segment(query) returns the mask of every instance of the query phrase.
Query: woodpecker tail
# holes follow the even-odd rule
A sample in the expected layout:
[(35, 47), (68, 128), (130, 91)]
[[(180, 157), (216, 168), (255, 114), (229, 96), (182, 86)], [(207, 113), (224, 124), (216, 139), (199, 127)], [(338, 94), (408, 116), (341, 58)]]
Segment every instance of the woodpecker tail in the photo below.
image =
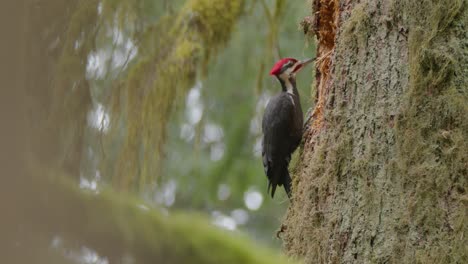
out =
[[(271, 193), (271, 197), (273, 198), (276, 190), (277, 185), (282, 186), (283, 186), (289, 198), (291, 198), (291, 189), (292, 181), (288, 171), (288, 167), (286, 162), (286, 164), (280, 168), (274, 168), (272, 171), (272, 177), (268, 177), (269, 179), (268, 188), (268, 192)], [(271, 188), (271, 192), (270, 191)]]
[(289, 199), (291, 199), (291, 192), (292, 180), (286, 168), (286, 174), (284, 178), (283, 186)]
[[(272, 183), (270, 180), (268, 183), (268, 187), (267, 192), (270, 193), (271, 193), (271, 197), (273, 198), (276, 190), (277, 185)], [(270, 190), (271, 188), (271, 192)]]

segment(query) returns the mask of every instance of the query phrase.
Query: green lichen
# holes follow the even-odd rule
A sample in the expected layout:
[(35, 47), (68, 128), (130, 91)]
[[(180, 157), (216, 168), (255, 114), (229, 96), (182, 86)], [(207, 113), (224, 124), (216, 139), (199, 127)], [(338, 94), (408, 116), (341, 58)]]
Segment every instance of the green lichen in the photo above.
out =
[(468, 61), (468, 15), (466, 1), (364, 1), (354, 4), (343, 4), (341, 16), (343, 22), (337, 38), (337, 48), (334, 53), (332, 88), (328, 97), (324, 128), (306, 139), (309, 143), (302, 153), (296, 171), (293, 199), (285, 223), (288, 229), (284, 237), (287, 253), (296, 256), (304, 256), (309, 263), (464, 263), (468, 261), (467, 220), (468, 214), (466, 199), (468, 158), (466, 153), (468, 133), (468, 81), (467, 77)]
[(340, 36), (343, 42), (347, 43), (347, 47), (354, 48), (359, 47), (364, 48), (367, 46), (366, 43), (368, 37), (371, 33), (370, 28), (371, 30), (371, 15), (369, 12), (368, 2), (364, 0), (364, 2), (357, 4), (353, 9), (350, 16), (342, 26), (343, 30)]
[[(70, 174), (78, 177), (81, 158), (81, 149), (85, 131), (87, 111), (91, 105), (91, 96), (88, 82), (86, 78), (86, 63), (87, 55), (95, 49), (94, 38), (98, 29), (97, 18), (97, 3), (93, 1), (81, 1), (76, 3), (70, 2), (72, 12), (67, 25), (55, 25), (56, 30), (61, 31), (57, 33), (53, 48), (49, 46), (49, 52), (58, 52), (54, 67), (50, 67), (51, 73), (47, 78), (53, 78), (49, 85), (49, 91), (43, 91), (44, 95), (51, 96), (50, 104), (46, 105), (48, 116), (42, 128), (44, 135), (41, 139), (47, 145), (40, 148), (53, 149), (53, 163), (47, 166), (61, 167)], [(58, 22), (62, 14), (56, 14)], [(53, 12), (60, 12), (59, 9), (53, 9)], [(54, 29), (53, 22), (49, 27)], [(47, 58), (50, 64), (51, 59)], [(50, 66), (46, 64), (42, 67)], [(67, 10), (64, 6), (63, 10)]]
[[(35, 169), (34, 176), (23, 178), (19, 176), (9, 183), (17, 192), (2, 193), (2, 208), (10, 208), (7, 203), (14, 202), (15, 206), (7, 217), (3, 217), (4, 227), (12, 225), (23, 226), (22, 231), (18, 232), (15, 228), (2, 229), (2, 233), (16, 242), (14, 250), (8, 254), (6, 260), (40, 263), (50, 263), (55, 258), (67, 258), (72, 255), (64, 252), (80, 251), (83, 246), (91, 249), (99, 256), (113, 263), (118, 263), (130, 259), (137, 263), (256, 263), (292, 263), (283, 256), (256, 245), (245, 237), (237, 233), (218, 229), (201, 215), (172, 212), (165, 214), (158, 208), (153, 208), (137, 198), (107, 189), (97, 192), (80, 189), (64, 175), (59, 175), (48, 171), (44, 174), (37, 175), (40, 170)], [(29, 186), (19, 186), (23, 179), (28, 181)], [(50, 246), (52, 242), (59, 245)]]
[[(399, 156), (398, 168), (400, 173), (406, 176), (403, 187), (409, 198), (408, 214), (402, 215), (409, 223), (409, 232), (414, 234), (424, 241), (423, 245), (415, 247), (414, 253), (405, 252), (405, 259), (421, 263), (460, 263), (468, 261), (467, 238), (468, 226), (465, 221), (468, 215), (467, 206), (462, 200), (466, 193), (468, 169), (467, 143), (468, 133), (468, 80), (465, 73), (468, 67), (467, 38), (468, 19), (467, 10), (467, 2), (463, 0), (455, 1), (406, 1), (400, 4), (403, 12), (408, 19), (409, 37), (410, 86), (402, 113), (397, 125)], [(407, 247), (416, 243), (412, 238), (401, 242)]]
[[(124, 189), (130, 186), (143, 186), (150, 182), (155, 180), (155, 176), (159, 174), (162, 150), (162, 146), (166, 135), (166, 125), (177, 102), (183, 99), (188, 90), (194, 85), (197, 78), (203, 75), (210, 60), (229, 39), (237, 20), (243, 9), (243, 0), (234, 1), (218, 0), (214, 1), (200, 0), (190, 0), (181, 9), (176, 17), (163, 17), (158, 24), (149, 27), (139, 34), (142, 39), (143, 59), (136, 62), (128, 72), (128, 77), (122, 86), (123, 90), (114, 97), (114, 116), (128, 120), (123, 146), (116, 163), (116, 167), (108, 169), (109, 175), (114, 175), (115, 185)], [(124, 94), (125, 102), (120, 102), (121, 98), (120, 94)]]

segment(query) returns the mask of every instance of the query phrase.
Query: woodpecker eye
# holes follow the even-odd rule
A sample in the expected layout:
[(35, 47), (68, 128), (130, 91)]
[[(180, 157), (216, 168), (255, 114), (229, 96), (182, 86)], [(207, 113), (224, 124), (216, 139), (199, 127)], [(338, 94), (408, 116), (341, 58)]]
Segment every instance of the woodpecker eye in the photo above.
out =
[(287, 69), (293, 65), (294, 64), (293, 61), (288, 61), (287, 63), (283, 64), (281, 72), (285, 71)]
[(277, 61), (273, 67), (270, 72), (270, 75), (277, 75), (282, 73), (287, 69), (294, 65), (297, 61), (296, 59), (290, 58), (284, 58), (278, 61)]

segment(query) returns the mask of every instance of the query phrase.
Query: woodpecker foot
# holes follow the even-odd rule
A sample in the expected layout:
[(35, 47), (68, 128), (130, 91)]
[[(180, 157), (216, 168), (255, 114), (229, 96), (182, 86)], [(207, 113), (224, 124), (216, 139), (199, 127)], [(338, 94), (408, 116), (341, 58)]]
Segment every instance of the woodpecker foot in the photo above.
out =
[(279, 236), (287, 230), (287, 226), (284, 224), (282, 224), (280, 228), (276, 233), (276, 237), (279, 239), (281, 239), (281, 236)]

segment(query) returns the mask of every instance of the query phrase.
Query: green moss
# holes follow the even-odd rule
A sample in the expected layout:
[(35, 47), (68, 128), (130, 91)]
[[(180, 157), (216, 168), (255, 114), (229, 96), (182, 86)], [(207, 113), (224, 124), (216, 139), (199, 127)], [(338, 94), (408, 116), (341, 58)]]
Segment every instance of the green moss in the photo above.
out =
[[(162, 148), (166, 133), (166, 124), (178, 102), (184, 99), (187, 92), (195, 83), (196, 79), (202, 76), (211, 58), (226, 44), (243, 9), (243, 0), (230, 1), (224, 0), (209, 1), (205, 0), (190, 0), (181, 9), (176, 17), (163, 17), (158, 24), (150, 26), (138, 34), (141, 39), (142, 59), (136, 62), (128, 71), (128, 76), (124, 81), (123, 90), (114, 97), (114, 117), (124, 118), (128, 120), (126, 132), (124, 136), (124, 143), (119, 152), (115, 168), (111, 168), (106, 174), (114, 175), (116, 184), (119, 188), (126, 189), (132, 186), (144, 186), (150, 181), (155, 181), (155, 176), (159, 174)], [(120, 102), (122, 93), (124, 97), (124, 103)]]
[[(119, 262), (128, 257), (139, 263), (289, 263), (286, 258), (256, 245), (239, 234), (221, 230), (214, 227), (203, 216), (171, 212), (166, 216), (158, 210), (131, 196), (118, 194), (108, 189), (97, 193), (79, 189), (64, 176), (53, 178), (43, 175), (28, 180), (35, 187), (31, 188), (18, 188), (18, 192), (9, 194), (8, 201), (15, 201), (15, 207), (22, 212), (9, 216), (4, 220), (14, 222), (18, 225), (23, 225), (30, 235), (23, 237), (20, 233), (12, 232), (15, 241), (31, 240), (38, 239), (37, 244), (27, 245), (27, 250), (42, 249), (41, 244), (48, 244), (56, 237), (73, 248), (87, 247), (97, 252), (98, 256), (105, 257), (111, 262)], [(26, 208), (41, 208), (40, 211), (32, 210), (22, 211)], [(49, 263), (46, 255), (41, 263)], [(36, 199), (28, 200), (23, 197), (33, 197)]]
[(467, 247), (468, 213), (466, 199), (468, 158), (466, 154), (468, 133), (468, 71), (468, 22), (467, 1), (363, 1), (342, 5), (342, 21), (334, 57), (332, 86), (325, 115), (325, 127), (308, 139), (310, 148), (303, 151), (300, 160), (294, 201), (289, 210), (285, 224), (289, 227), (284, 237), (288, 254), (304, 256), (309, 263), (349, 263), (369, 261), (375, 263), (464, 263), (468, 261)]
[(468, 242), (466, 235), (468, 228), (466, 224), (461, 224), (467, 216), (466, 206), (458, 198), (463, 195), (464, 191), (457, 190), (456, 186), (467, 186), (468, 158), (466, 154), (468, 133), (468, 103), (468, 81), (465, 70), (468, 66), (466, 29), (468, 28), (467, 3), (463, 0), (455, 1), (405, 1), (400, 5), (404, 14), (408, 19), (409, 35), (410, 86), (401, 116), (397, 123), (399, 158), (399, 173), (405, 176), (404, 187), (406, 191), (411, 191), (408, 210), (410, 232), (414, 232), (425, 241), (424, 246), (416, 247), (414, 261), (418, 263), (457, 263), (466, 262), (468, 254), (465, 246)]
[[(49, 149), (57, 147), (51, 151), (54, 155), (51, 166), (64, 168), (72, 175), (78, 177), (78, 170), (81, 158), (81, 148), (85, 132), (87, 112), (92, 103), (89, 84), (86, 78), (86, 62), (87, 56), (95, 47), (94, 39), (97, 28), (97, 3), (93, 1), (79, 1), (78, 3), (70, 2), (70, 8), (63, 7), (55, 9), (51, 12), (55, 12), (59, 22), (65, 9), (72, 18), (66, 17), (67, 25), (56, 25), (56, 21), (50, 23), (46, 28), (51, 31), (55, 30), (59, 31), (51, 34), (42, 28), (46, 32), (41, 32), (44, 36), (55, 35), (52, 46), (48, 43), (48, 51), (44, 50), (49, 56), (53, 56), (54, 51), (58, 53), (56, 60), (47, 57), (47, 61), (41, 61), (41, 67), (50, 67), (50, 75), (46, 79), (52, 78), (47, 84), (49, 91), (42, 91), (43, 96), (50, 96), (48, 104), (42, 107), (47, 109), (47, 120), (42, 128), (44, 135), (41, 139), (47, 144), (41, 147)], [(49, 64), (53, 62), (53, 67)]]
[(356, 5), (353, 9), (350, 16), (342, 26), (343, 30), (340, 36), (343, 43), (347, 43), (347, 48), (354, 48), (359, 47), (364, 48), (368, 45), (366, 43), (367, 39), (371, 33), (370, 31), (371, 27), (370, 13), (369, 11), (368, 2), (364, 1)]

